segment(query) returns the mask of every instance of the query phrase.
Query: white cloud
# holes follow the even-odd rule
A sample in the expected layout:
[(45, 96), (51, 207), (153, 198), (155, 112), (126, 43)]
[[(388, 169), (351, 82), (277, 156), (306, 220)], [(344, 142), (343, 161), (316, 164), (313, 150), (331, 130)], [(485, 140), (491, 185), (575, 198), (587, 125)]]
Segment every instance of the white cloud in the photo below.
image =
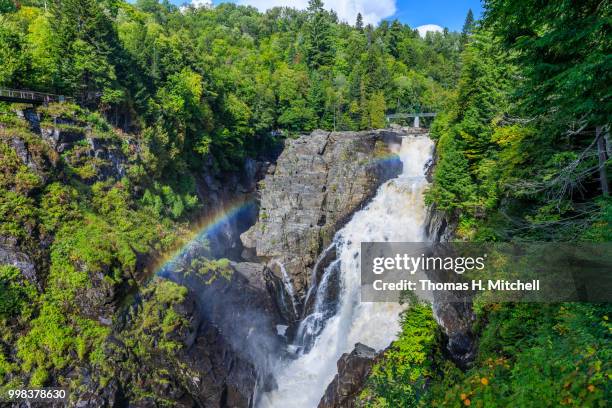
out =
[[(355, 23), (357, 14), (361, 12), (365, 24), (376, 24), (382, 19), (393, 15), (396, 11), (396, 0), (323, 0), (325, 8), (329, 10), (333, 10), (337, 13), (340, 20), (345, 21), (351, 24)], [(293, 7), (299, 9), (305, 9), (308, 5), (308, 0), (238, 0), (239, 4), (251, 5), (262, 11), (279, 6)]]
[(208, 8), (213, 6), (212, 0), (192, 0), (190, 4), (197, 8), (202, 7), (206, 7)]
[(423, 38), (425, 37), (427, 32), (431, 31), (432, 32), (443, 32), (444, 29), (440, 26), (435, 24), (425, 24), (427, 25), (422, 25), (416, 28), (416, 29), (419, 33), (419, 35)]
[(191, 0), (190, 4), (185, 4), (179, 7), (179, 9), (182, 13), (186, 13), (191, 7), (198, 8), (204, 7), (205, 8), (212, 8), (213, 4), (212, 0)]

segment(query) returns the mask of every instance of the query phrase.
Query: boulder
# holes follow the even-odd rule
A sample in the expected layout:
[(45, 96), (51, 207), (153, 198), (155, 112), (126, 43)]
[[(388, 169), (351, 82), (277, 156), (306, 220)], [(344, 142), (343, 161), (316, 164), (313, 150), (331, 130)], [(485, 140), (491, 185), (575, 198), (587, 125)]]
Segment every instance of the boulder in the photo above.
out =
[(363, 388), (364, 384), (368, 377), (378, 355), (374, 349), (360, 343), (357, 343), (351, 353), (344, 353), (337, 363), (338, 372), (327, 388), (324, 395), (318, 404), (318, 408), (350, 408), (355, 407), (355, 400)]

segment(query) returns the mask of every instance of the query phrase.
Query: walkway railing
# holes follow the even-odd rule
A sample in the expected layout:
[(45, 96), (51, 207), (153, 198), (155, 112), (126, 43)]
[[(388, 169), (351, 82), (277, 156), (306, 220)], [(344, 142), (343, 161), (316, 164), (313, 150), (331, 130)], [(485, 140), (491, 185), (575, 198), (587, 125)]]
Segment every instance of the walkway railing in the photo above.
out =
[(4, 88), (0, 88), (0, 100), (11, 102), (19, 102), (30, 103), (45, 104), (55, 102), (64, 102), (72, 99), (65, 96), (26, 90), (21, 90)]

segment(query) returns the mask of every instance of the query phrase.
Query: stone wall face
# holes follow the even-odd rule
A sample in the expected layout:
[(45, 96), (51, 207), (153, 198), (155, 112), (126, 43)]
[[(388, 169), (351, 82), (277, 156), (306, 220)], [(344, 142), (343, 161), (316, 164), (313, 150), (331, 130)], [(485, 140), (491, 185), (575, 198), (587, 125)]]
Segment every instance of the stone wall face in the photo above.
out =
[[(312, 267), (318, 255), (330, 244), (335, 233), (347, 220), (373, 196), (380, 184), (400, 173), (403, 166), (398, 157), (391, 154), (386, 141), (402, 137), (402, 131), (334, 132), (315, 131), (311, 134), (288, 141), (275, 166), (259, 185), (261, 204), (257, 223), (241, 236), (244, 247), (255, 249), (256, 255), (264, 260), (281, 262), (289, 275), (298, 296), (303, 296), (309, 283)], [(277, 262), (270, 262), (271, 269), (279, 274)]]

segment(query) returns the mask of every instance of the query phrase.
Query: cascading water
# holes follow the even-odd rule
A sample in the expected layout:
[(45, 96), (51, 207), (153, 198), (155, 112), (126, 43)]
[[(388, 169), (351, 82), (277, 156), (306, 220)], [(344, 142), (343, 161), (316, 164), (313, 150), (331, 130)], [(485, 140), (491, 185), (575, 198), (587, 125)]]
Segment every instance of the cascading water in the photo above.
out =
[[(392, 303), (360, 303), (360, 242), (421, 242), (425, 240), (424, 225), (427, 210), (423, 200), (423, 193), (426, 186), (425, 167), (432, 154), (434, 143), (426, 136), (405, 136), (400, 146), (393, 146), (403, 163), (403, 172), (398, 177), (383, 184), (367, 207), (356, 213), (348, 223), (334, 237), (337, 259), (326, 268), (316, 288), (313, 310), (301, 323), (296, 338), (297, 345), (302, 351), (296, 359), (283, 361), (275, 371), (278, 388), (261, 396), (260, 405), (267, 408), (315, 408), (336, 372), (336, 363), (342, 354), (351, 351), (356, 343), (362, 343), (379, 350), (388, 346), (399, 330), (398, 317), (401, 307)], [(340, 282), (335, 302), (328, 301), (330, 286), (335, 273)]]
[(281, 271), (282, 280), (285, 290), (290, 298), (289, 301), (296, 316), (298, 315), (298, 313), (295, 301), (295, 294), (291, 280), (289, 276), (283, 263), (277, 260), (275, 262), (279, 267)]

